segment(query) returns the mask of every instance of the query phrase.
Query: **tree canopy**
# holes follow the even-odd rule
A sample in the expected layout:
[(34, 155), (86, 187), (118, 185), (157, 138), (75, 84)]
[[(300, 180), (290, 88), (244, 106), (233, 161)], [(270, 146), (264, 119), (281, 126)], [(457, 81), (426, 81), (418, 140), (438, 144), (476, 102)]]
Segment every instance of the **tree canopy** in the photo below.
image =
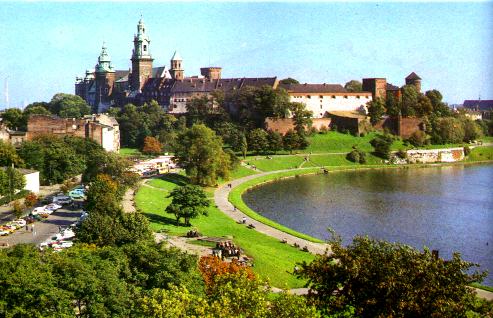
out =
[(54, 95), (50, 102), (50, 110), (52, 113), (65, 118), (73, 118), (71, 117), (79, 118), (83, 116), (91, 113), (91, 108), (87, 104), (80, 96), (69, 94), (59, 93)]
[(169, 195), (172, 199), (172, 201), (165, 210), (168, 213), (174, 214), (178, 224), (181, 218), (184, 218), (186, 226), (190, 226), (190, 219), (195, 218), (200, 215), (207, 215), (207, 207), (209, 207), (209, 200), (201, 187), (194, 185), (186, 185), (174, 188)]
[(350, 92), (362, 92), (362, 84), (360, 81), (356, 80), (352, 80), (348, 82), (344, 85), (344, 88)]
[(467, 285), (481, 280), (486, 275), (478, 273), (468, 274), (469, 270), (477, 265), (462, 260), (457, 252), (449, 261), (436, 257), (427, 248), (422, 252), (406, 245), (375, 240), (367, 237), (356, 237), (348, 247), (343, 247), (340, 238), (333, 238), (330, 242), (332, 254), (318, 255), (312, 263), (303, 262), (297, 276), (308, 280), (307, 284), (310, 289), (309, 297), (324, 314), (345, 311), (349, 305), (355, 308), (357, 317), (465, 317), (467, 311), (475, 307), (475, 292)]
[(222, 139), (216, 135), (214, 131), (202, 124), (197, 124), (179, 134), (178, 138), (181, 142), (175, 146), (175, 157), (179, 165), (184, 168), (192, 183), (202, 185), (216, 185), (218, 176), (227, 179), (229, 176), (230, 165), (231, 161), (228, 155), (222, 150)]

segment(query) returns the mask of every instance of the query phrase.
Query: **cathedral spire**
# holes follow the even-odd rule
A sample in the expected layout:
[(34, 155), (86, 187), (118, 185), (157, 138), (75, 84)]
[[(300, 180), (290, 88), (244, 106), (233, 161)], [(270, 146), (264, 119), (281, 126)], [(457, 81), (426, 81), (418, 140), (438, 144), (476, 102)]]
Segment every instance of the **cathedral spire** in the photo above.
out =
[(111, 59), (107, 51), (106, 43), (104, 41), (103, 43), (101, 51), (101, 52), (98, 58), (98, 63), (96, 66), (96, 72), (114, 72), (114, 68), (111, 64)]

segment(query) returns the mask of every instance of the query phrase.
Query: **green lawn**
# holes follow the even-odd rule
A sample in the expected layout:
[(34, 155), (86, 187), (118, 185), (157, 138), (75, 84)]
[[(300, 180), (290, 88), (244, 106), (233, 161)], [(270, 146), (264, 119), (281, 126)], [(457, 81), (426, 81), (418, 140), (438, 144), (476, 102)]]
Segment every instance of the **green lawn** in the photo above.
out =
[(467, 159), (467, 161), (480, 161), (493, 160), (493, 147), (477, 147), (473, 149), (472, 149)]
[[(229, 236), (244, 250), (246, 254), (254, 258), (254, 271), (264, 278), (268, 278), (275, 287), (287, 287), (291, 288), (302, 287), (304, 282), (290, 274), (296, 262), (312, 260), (315, 256), (280, 242), (276, 239), (250, 229), (225, 215), (213, 205), (208, 210), (208, 216), (202, 216), (192, 220), (192, 226), (198, 229), (203, 235), (215, 237)], [(176, 187), (177, 178), (167, 178), (167, 180), (154, 179), (148, 182), (153, 187), (141, 186), (136, 195), (135, 200), (137, 205), (150, 220), (152, 230), (157, 231), (164, 230), (170, 235), (183, 235), (191, 228), (180, 226), (176, 226), (174, 216), (164, 212), (165, 207), (172, 201), (167, 196), (170, 190)], [(208, 194), (211, 198), (213, 189), (208, 189)]]
[(126, 156), (139, 156), (143, 154), (136, 148), (121, 148), (119, 152), (121, 155)]

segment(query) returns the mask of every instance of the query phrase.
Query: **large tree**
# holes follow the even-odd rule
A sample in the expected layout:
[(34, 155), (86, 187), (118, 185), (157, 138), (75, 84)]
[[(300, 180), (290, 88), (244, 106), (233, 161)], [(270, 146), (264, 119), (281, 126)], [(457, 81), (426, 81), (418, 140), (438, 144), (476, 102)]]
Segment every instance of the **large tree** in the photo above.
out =
[(351, 80), (345, 84), (344, 88), (350, 92), (362, 92), (362, 84), (360, 81), (356, 80)]
[(12, 145), (1, 140), (0, 141), (0, 167), (7, 166), (11, 166), (13, 163), (16, 167), (23, 166), (24, 163), (22, 159), (18, 154), (15, 149)]
[(258, 128), (257, 129), (251, 130), (248, 135), (248, 145), (249, 149), (255, 151), (256, 155), (262, 152), (266, 152), (269, 148), (268, 134), (264, 129)]
[(0, 115), (0, 116), (2, 120), (1, 122), (11, 129), (16, 130), (25, 128), (25, 124), (24, 126), (22, 111), (20, 109), (16, 108), (10, 108), (3, 111)]
[(50, 103), (50, 111), (55, 114), (59, 115), (61, 117), (69, 118), (74, 117), (78, 118), (91, 113), (91, 110), (89, 106), (80, 96), (69, 94), (59, 93), (54, 95)]
[(306, 104), (294, 102), (289, 104), (289, 109), (292, 115), (293, 122), (295, 127), (295, 131), (300, 135), (304, 136), (306, 134), (306, 130), (312, 126), (312, 120), (313, 112), (306, 109)]
[(215, 132), (202, 124), (193, 125), (193, 126), (180, 134), (178, 138), (181, 142), (176, 145), (175, 152), (175, 157), (178, 164), (184, 168), (192, 183), (203, 185), (216, 185), (218, 177), (229, 178), (230, 157), (222, 150), (223, 143), (221, 138), (216, 136)]
[(186, 226), (190, 226), (190, 219), (198, 217), (200, 215), (207, 215), (207, 207), (209, 207), (209, 200), (201, 187), (194, 185), (185, 185), (173, 189), (169, 195), (172, 199), (171, 204), (166, 208), (166, 212), (169, 213), (174, 214), (178, 224), (183, 217)]
[(369, 102), (368, 103), (368, 116), (369, 114), (371, 124), (375, 125), (377, 122), (381, 120), (383, 115), (384, 115), (385, 111), (384, 101), (380, 98), (376, 98), (376, 99)]
[(11, 200), (14, 194), (19, 190), (23, 189), (26, 183), (24, 175), (16, 169), (9, 166), (5, 168), (0, 167), (0, 196), (8, 195)]
[(415, 108), (418, 102), (418, 98), (419, 94), (415, 86), (413, 85), (406, 85), (401, 88), (402, 94), (401, 110), (401, 114), (403, 117), (407, 117), (414, 116), (415, 114)]
[(433, 108), (433, 112), (439, 117), (444, 117), (449, 116), (451, 115), (451, 111), (447, 104), (445, 104), (442, 100), (443, 97), (441, 93), (437, 90), (433, 89), (433, 90), (426, 91), (425, 95), (428, 97), (431, 103)]
[(470, 269), (476, 265), (462, 260), (457, 252), (449, 261), (436, 257), (427, 248), (422, 252), (403, 244), (374, 240), (367, 237), (356, 237), (349, 246), (344, 247), (339, 237), (330, 240), (331, 254), (317, 255), (313, 262), (301, 264), (298, 277), (308, 280), (307, 286), (310, 288), (309, 297), (325, 315), (346, 310), (348, 306), (354, 306), (357, 317), (466, 317), (466, 312), (474, 307), (475, 293), (468, 285), (482, 280), (485, 275), (477, 272), (470, 274)]

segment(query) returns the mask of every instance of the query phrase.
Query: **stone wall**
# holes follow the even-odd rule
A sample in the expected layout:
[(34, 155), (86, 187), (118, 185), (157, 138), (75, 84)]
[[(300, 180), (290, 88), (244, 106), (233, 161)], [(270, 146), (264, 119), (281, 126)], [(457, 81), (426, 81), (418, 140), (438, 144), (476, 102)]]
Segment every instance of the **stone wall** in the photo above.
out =
[[(271, 130), (279, 133), (283, 135), (290, 130), (294, 130), (295, 127), (292, 119), (290, 118), (277, 119), (273, 118), (266, 118), (265, 122), (265, 126), (266, 130)], [(312, 118), (312, 126), (319, 130), (323, 127), (329, 128), (331, 122), (331, 118)]]
[(441, 149), (421, 150), (407, 150), (408, 163), (424, 163), (447, 162), (453, 162), (460, 161), (464, 159), (464, 152), (463, 148), (449, 148), (445, 149)]
[(404, 139), (408, 139), (413, 133), (419, 130), (424, 130), (423, 122), (420, 118), (400, 117), (386, 117), (377, 122), (374, 126), (375, 129), (380, 130), (387, 130), (393, 134), (397, 135)]

